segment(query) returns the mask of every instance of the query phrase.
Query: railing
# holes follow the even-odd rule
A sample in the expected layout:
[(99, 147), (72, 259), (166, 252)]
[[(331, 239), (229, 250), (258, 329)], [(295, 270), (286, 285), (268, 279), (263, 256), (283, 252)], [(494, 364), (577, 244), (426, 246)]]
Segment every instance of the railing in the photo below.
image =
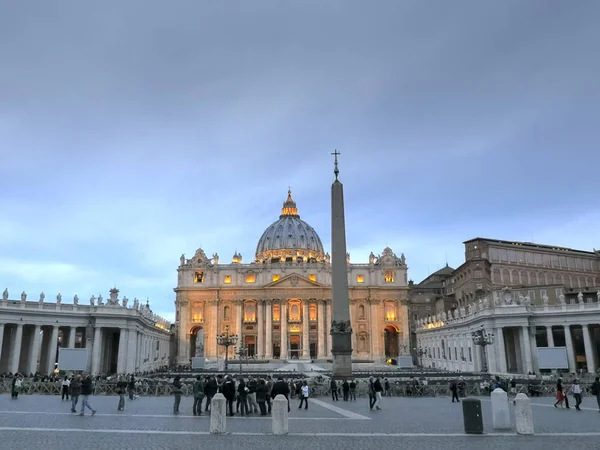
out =
[[(390, 388), (385, 394), (389, 396), (418, 396), (433, 397), (450, 395), (449, 385), (445, 383), (436, 383), (414, 386), (404, 383), (391, 383)], [(44, 395), (61, 395), (61, 381), (53, 382), (31, 382), (24, 379), (21, 390), (21, 394)], [(171, 394), (172, 387), (170, 382), (161, 380), (147, 380), (136, 386), (136, 394), (142, 396), (167, 396)], [(517, 392), (530, 395), (549, 396), (554, 396), (556, 388), (554, 384), (528, 385), (517, 385)], [(94, 395), (103, 395), (108, 396), (117, 395), (116, 382), (101, 381), (94, 383)], [(464, 389), (460, 392), (461, 396), (476, 396), (489, 395), (489, 389), (484, 388), (478, 383), (466, 385)], [(312, 398), (331, 395), (331, 390), (328, 382), (320, 383), (309, 383)], [(368, 385), (366, 380), (358, 380), (355, 394), (360, 397), (368, 397)], [(0, 381), (0, 394), (11, 392), (12, 379)], [(182, 389), (184, 396), (192, 396), (192, 381), (184, 381)], [(589, 393), (590, 385), (582, 385), (585, 394)], [(338, 386), (341, 394), (341, 385)]]

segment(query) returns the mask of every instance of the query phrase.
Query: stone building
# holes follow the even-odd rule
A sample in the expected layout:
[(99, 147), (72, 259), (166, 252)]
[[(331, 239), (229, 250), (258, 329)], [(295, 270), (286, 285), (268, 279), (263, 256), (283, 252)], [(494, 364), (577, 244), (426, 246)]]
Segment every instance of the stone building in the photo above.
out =
[[(235, 252), (230, 263), (222, 263), (217, 253), (210, 258), (199, 248), (190, 260), (181, 255), (176, 293), (177, 364), (188, 364), (191, 357), (198, 356), (214, 359), (223, 357), (225, 349), (217, 345), (216, 336), (227, 331), (240, 337), (240, 345), (247, 349), (249, 355), (262, 359), (331, 359), (331, 271), (330, 256), (325, 250), (317, 232), (300, 217), (296, 204), (289, 191), (278, 220), (269, 225), (258, 241), (254, 259), (248, 263), (242, 263), (242, 255)], [(368, 264), (350, 263), (348, 269), (351, 311), (353, 359), (378, 361), (408, 352), (407, 267), (404, 256), (397, 257), (390, 248), (386, 248), (379, 257), (371, 253)]]
[(37, 301), (28, 301), (24, 291), (18, 300), (10, 298), (8, 290), (4, 291), (0, 305), (0, 373), (37, 373), (50, 374), (54, 372), (58, 358), (58, 348), (89, 348), (87, 370), (94, 374), (129, 373), (151, 371), (170, 364), (170, 324), (151, 312), (148, 303), (142, 306), (136, 298), (130, 306), (127, 298), (118, 299), (118, 289), (112, 288), (105, 304), (101, 295), (97, 298), (91, 297), (88, 305), (79, 304), (79, 299), (76, 294), (71, 304), (62, 303), (62, 296), (58, 294), (54, 303), (46, 302), (43, 292)]
[[(598, 357), (600, 353), (600, 253), (527, 243), (502, 241), (478, 238), (465, 242), (467, 262), (454, 271), (445, 281), (445, 294), (456, 299), (456, 308), (418, 319), (414, 324), (417, 345), (423, 366), (468, 371), (486, 369), (495, 373), (526, 373), (540, 371), (536, 348), (545, 347), (565, 347), (569, 372), (580, 370), (595, 372), (598, 368)], [(472, 333), (482, 331), (494, 336), (484, 353), (481, 346), (475, 346)]]

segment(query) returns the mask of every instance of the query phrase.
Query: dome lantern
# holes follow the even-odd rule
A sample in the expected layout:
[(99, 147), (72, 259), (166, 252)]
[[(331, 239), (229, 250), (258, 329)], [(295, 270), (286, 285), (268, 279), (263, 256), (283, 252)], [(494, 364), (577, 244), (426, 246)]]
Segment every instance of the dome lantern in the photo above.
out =
[(285, 216), (297, 217), (299, 218), (298, 210), (295, 201), (292, 199), (291, 188), (288, 191), (288, 195), (287, 199), (283, 204), (280, 218), (287, 217)]

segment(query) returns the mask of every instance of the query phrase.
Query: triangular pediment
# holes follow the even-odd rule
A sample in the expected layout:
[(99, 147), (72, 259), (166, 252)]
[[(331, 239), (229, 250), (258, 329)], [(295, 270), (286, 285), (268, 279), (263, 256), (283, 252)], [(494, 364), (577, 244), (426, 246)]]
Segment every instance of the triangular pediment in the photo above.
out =
[(276, 281), (270, 283), (265, 286), (266, 288), (273, 287), (282, 288), (280, 287), (293, 288), (321, 287), (322, 285), (303, 276), (296, 273), (292, 273), (283, 277)]

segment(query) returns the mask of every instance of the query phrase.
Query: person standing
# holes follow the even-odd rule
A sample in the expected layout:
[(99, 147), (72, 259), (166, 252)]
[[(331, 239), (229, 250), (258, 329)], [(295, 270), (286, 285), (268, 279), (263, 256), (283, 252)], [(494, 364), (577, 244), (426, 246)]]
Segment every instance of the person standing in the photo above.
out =
[(62, 389), (61, 390), (61, 401), (64, 401), (66, 397), (67, 402), (69, 399), (69, 392), (70, 382), (67, 376), (65, 376), (61, 384)]
[(599, 410), (600, 412), (600, 377), (596, 377), (594, 382), (592, 383), (591, 388), (591, 394), (595, 396), (596, 398)]
[(219, 385), (216, 378), (212, 375), (208, 380), (205, 387), (206, 389), (205, 394), (206, 392), (206, 397), (205, 412), (209, 411), (212, 399), (218, 392), (219, 388)]
[(76, 409), (78, 402), (79, 397), (81, 393), (81, 376), (78, 374), (73, 377), (71, 381), (70, 389), (71, 393), (71, 401), (72, 405), (71, 410), (72, 413), (76, 413)]
[(271, 393), (271, 399), (275, 399), (277, 395), (284, 395), (288, 402), (288, 412), (290, 412), (289, 399), (290, 390), (289, 386), (283, 379), (280, 375), (277, 382), (274, 383)]
[(308, 381), (303, 381), (303, 383), (301, 389), (301, 401), (299, 407), (299, 409), (301, 409), (304, 402), (305, 408), (306, 409), (308, 409), (308, 405), (309, 389), (307, 382)]
[(204, 384), (201, 376), (197, 376), (193, 386), (194, 403), (193, 404), (193, 415), (198, 416), (202, 415), (202, 401), (204, 397)]
[(342, 384), (343, 400), (348, 402), (349, 398), (350, 386), (346, 378), (343, 382)]
[(352, 379), (349, 384), (350, 390), (350, 400), (355, 401), (356, 401), (356, 381), (353, 379)]
[(22, 388), (22, 379), (20, 374), (16, 373), (13, 377), (12, 384), (11, 395), (12, 399), (17, 399), (20, 392)]
[(268, 410), (268, 414), (271, 414), (272, 408), (271, 400), (271, 396), (273, 385), (274, 384), (272, 379), (270, 375), (269, 377), (268, 375), (266, 384), (267, 388), (267, 396), (266, 401)]
[(84, 373), (81, 383), (81, 388), (82, 402), (81, 411), (79, 416), (84, 416), (84, 413), (86, 406), (91, 412), (92, 417), (96, 414), (96, 410), (89, 404), (89, 398), (92, 394), (93, 386), (91, 375), (88, 373)]
[(266, 402), (268, 394), (266, 382), (262, 379), (259, 379), (255, 394), (256, 394), (256, 400), (258, 404), (260, 411), (261, 416), (267, 416)]
[(330, 382), (331, 396), (332, 394), (332, 401), (339, 401), (338, 394), (338, 387), (336, 382), (335, 379), (332, 378)]
[(136, 390), (136, 382), (135, 378), (133, 374), (132, 373), (127, 384), (127, 388), (128, 392), (129, 400), (134, 400), (136, 396), (135, 394)]
[(124, 411), (125, 401), (125, 394), (128, 387), (128, 383), (123, 375), (118, 376), (117, 387), (117, 394), (119, 395), (118, 410), (119, 411)]
[(372, 375), (368, 380), (368, 386), (369, 402), (370, 410), (372, 410), (374, 405), (376, 401), (376, 395), (374, 385), (374, 378)]
[(174, 396), (173, 414), (178, 415), (179, 413), (179, 409), (181, 400), (182, 390), (182, 384), (181, 379), (178, 374), (174, 379), (172, 385), (172, 392)]
[(226, 400), (227, 404), (227, 408), (228, 412), (227, 415), (234, 416), (233, 408), (233, 404), (235, 400), (236, 394), (236, 390), (235, 383), (231, 376), (227, 375), (225, 378), (222, 388), (222, 392)]
[(247, 401), (248, 389), (245, 382), (243, 378), (240, 378), (237, 389), (238, 397), (238, 403), (241, 416), (248, 416), (248, 403)]

